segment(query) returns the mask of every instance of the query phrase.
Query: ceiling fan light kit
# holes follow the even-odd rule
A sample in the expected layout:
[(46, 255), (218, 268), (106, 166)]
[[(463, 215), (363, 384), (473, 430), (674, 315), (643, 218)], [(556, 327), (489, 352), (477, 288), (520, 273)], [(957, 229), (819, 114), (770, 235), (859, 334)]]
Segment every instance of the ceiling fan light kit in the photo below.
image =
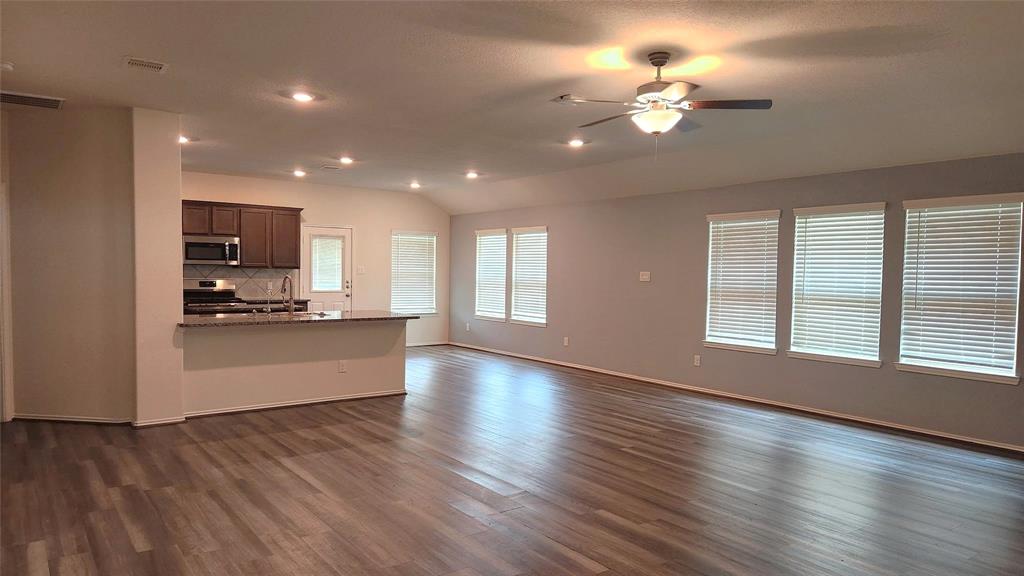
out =
[(772, 101), (767, 99), (751, 100), (686, 100), (687, 96), (701, 86), (685, 81), (677, 81), (671, 82), (662, 80), (661, 69), (669, 62), (670, 54), (664, 50), (648, 53), (648, 60), (656, 69), (655, 79), (638, 87), (636, 93), (636, 102), (624, 102), (613, 100), (584, 98), (570, 94), (564, 94), (553, 99), (554, 102), (573, 104), (615, 104), (632, 107), (632, 110), (582, 125), (579, 128), (585, 128), (626, 116), (643, 132), (657, 136), (677, 126), (683, 117), (682, 110), (721, 109), (771, 109)]

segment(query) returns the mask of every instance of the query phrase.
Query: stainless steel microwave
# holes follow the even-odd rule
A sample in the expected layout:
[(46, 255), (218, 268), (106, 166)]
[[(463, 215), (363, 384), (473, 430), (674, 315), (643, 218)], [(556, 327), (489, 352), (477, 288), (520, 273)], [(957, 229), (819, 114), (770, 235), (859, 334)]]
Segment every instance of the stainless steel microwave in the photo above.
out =
[(213, 264), (233, 266), (239, 265), (240, 243), (238, 237), (194, 236), (183, 236), (183, 255), (185, 264)]

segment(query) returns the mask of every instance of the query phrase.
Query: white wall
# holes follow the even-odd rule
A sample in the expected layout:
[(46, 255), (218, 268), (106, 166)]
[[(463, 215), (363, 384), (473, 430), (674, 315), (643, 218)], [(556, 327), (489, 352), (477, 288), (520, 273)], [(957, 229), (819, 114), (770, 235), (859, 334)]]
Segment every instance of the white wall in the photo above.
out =
[(5, 113), (9, 142), (14, 388), (15, 416), (126, 421), (133, 419), (134, 372), (132, 287), (133, 283), (132, 234), (132, 120), (130, 110), (122, 108), (68, 108), (58, 111), (13, 107)]
[(365, 274), (354, 274), (353, 291), (353, 309), (385, 309), (389, 308), (390, 254), (390, 238), (392, 230), (437, 232), (437, 295), (438, 313), (408, 322), (408, 340), (410, 344), (436, 343), (448, 341), (449, 297), (449, 215), (430, 201), (416, 194), (363, 189), (236, 176), (189, 172), (182, 172), (182, 194), (185, 199), (302, 207), (303, 224), (353, 227), (354, 267), (365, 266)]
[[(456, 216), (452, 217), (452, 341), (594, 367), (718, 391), (1024, 448), (1024, 387), (896, 371), (892, 363), (898, 359), (904, 214), (901, 203), (905, 199), (1024, 191), (1024, 154), (1001, 156), (783, 180), (698, 191)], [(781, 208), (777, 340), (780, 351), (788, 346), (793, 246), (793, 207), (888, 201), (886, 213), (881, 345), (882, 368), (876, 369), (733, 351), (703, 348), (707, 248), (706, 214)], [(548, 225), (549, 241), (548, 327), (544, 328), (474, 320), (474, 229)], [(652, 283), (638, 282), (639, 271), (651, 271)], [(691, 365), (694, 353), (704, 356), (701, 368)], [(529, 189), (532, 179), (522, 179), (520, 185)], [(570, 347), (562, 346), (562, 337), (570, 336)]]
[(182, 317), (181, 232), (180, 206), (181, 180), (180, 146), (177, 141), (180, 130), (179, 116), (172, 113), (141, 109), (132, 109), (133, 137), (132, 145), (134, 168), (134, 260), (135, 328), (134, 353), (136, 365), (135, 408), (135, 424), (149, 425), (183, 420), (182, 365), (181, 333), (176, 328)]

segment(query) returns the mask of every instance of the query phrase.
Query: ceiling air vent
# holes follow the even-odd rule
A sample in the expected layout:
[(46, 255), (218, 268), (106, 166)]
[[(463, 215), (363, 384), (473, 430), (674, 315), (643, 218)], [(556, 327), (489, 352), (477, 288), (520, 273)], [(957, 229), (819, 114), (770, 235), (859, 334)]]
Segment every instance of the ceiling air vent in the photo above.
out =
[(51, 109), (60, 109), (63, 105), (65, 99), (59, 98), (4, 91), (0, 93), (0, 103), (39, 107)]
[(340, 170), (340, 167), (335, 165), (323, 165), (319, 168), (322, 170), (329, 171), (333, 171)]
[(164, 63), (152, 60), (148, 60), (134, 57), (126, 56), (124, 59), (124, 65), (129, 68), (151, 72), (162, 73), (166, 71), (168, 65)]

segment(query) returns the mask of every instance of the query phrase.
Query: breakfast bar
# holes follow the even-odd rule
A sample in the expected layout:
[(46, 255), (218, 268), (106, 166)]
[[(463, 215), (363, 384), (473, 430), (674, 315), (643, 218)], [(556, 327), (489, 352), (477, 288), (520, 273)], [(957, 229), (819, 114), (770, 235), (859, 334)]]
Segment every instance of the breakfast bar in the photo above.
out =
[(188, 315), (179, 324), (183, 349), (183, 404), (185, 417), (347, 399), (405, 394), (406, 321), (419, 316), (374, 310), (358, 310), (349, 312), (319, 312)]

